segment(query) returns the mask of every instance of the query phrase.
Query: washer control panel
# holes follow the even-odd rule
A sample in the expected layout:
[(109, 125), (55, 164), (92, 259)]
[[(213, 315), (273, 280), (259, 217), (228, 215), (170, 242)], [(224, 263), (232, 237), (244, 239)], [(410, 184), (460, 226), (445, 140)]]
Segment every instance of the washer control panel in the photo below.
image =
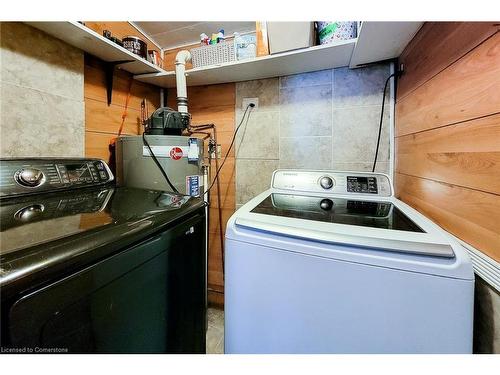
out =
[(4, 159), (0, 160), (0, 197), (5, 197), (53, 191), (91, 186), (104, 184), (114, 180), (114, 176), (105, 162), (98, 159), (44, 159)]
[(380, 196), (387, 197), (392, 196), (393, 190), (388, 176), (380, 173), (358, 172), (324, 171), (292, 170), (278, 170), (274, 172), (272, 180), (272, 188), (284, 190), (319, 193), (325, 193), (351, 195), (351, 194)]
[(377, 182), (377, 178), (374, 176), (347, 176), (347, 192), (357, 193), (378, 194)]

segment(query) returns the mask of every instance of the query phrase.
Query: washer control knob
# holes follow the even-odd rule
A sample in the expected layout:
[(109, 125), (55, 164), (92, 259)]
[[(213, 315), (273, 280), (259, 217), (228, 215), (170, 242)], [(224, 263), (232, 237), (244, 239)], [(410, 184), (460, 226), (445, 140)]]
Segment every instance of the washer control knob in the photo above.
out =
[(322, 199), (320, 203), (320, 206), (322, 210), (328, 211), (332, 209), (333, 207), (333, 201), (329, 199)]
[(334, 183), (334, 182), (332, 178), (327, 176), (324, 176), (320, 178), (320, 184), (322, 188), (326, 189), (330, 189), (333, 187)]
[(23, 186), (30, 187), (35, 187), (41, 185), (44, 181), (44, 175), (42, 171), (38, 169), (34, 168), (25, 168), (16, 172), (15, 178), (16, 182)]

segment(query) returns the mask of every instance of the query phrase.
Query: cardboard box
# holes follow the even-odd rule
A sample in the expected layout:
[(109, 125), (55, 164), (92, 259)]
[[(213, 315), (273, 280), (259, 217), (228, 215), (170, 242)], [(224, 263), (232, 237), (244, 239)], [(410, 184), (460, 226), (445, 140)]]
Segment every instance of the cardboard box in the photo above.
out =
[(314, 29), (314, 22), (267, 22), (267, 28), (270, 53), (273, 54), (297, 49), (310, 47), (314, 45), (315, 38)]

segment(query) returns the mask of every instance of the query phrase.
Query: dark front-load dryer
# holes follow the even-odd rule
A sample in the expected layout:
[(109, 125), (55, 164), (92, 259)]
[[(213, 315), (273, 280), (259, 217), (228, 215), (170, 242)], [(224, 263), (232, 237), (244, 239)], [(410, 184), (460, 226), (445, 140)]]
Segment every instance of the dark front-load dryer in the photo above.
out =
[(158, 191), (114, 187), (112, 173), (103, 161), (91, 159), (1, 160), (0, 235), (1, 348), (3, 353), (205, 353), (206, 302), (205, 203), (197, 198)]

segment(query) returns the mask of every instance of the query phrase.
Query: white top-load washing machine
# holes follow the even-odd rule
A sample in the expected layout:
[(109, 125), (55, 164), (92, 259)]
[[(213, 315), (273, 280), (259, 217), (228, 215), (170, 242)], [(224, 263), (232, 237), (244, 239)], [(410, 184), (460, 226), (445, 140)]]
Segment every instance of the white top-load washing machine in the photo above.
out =
[(466, 250), (443, 230), (418, 212), (394, 197), (392, 185), (388, 176), (376, 173), (278, 170), (273, 173), (271, 188), (248, 202), (231, 217), (227, 224), (225, 254), (225, 353), (472, 353), (474, 275), (471, 263)]

